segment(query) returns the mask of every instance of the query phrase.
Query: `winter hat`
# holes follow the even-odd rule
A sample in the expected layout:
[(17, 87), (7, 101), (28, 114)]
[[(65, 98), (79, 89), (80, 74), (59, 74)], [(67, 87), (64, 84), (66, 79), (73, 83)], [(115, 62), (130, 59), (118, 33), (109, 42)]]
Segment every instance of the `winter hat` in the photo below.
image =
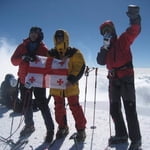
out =
[(33, 32), (39, 33), (38, 34), (39, 36), (38, 41), (42, 42), (41, 41), (43, 40), (44, 36), (44, 35), (41, 28), (39, 27), (38, 27), (34, 26), (36, 27), (31, 27), (29, 34)]
[(11, 78), (15, 78), (13, 74), (6, 74), (5, 77), (5, 81), (9, 81)]
[(113, 33), (111, 34), (116, 36), (116, 33), (114, 25), (112, 21), (108, 20), (106, 21), (102, 24), (101, 25), (99, 29), (100, 29), (101, 36), (102, 35), (104, 35), (106, 31), (111, 33)]

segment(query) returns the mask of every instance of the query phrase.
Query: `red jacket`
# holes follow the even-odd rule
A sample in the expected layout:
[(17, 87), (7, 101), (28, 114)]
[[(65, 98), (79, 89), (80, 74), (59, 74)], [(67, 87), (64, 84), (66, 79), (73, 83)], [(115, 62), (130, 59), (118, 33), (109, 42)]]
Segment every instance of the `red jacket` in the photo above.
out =
[(120, 37), (116, 38), (115, 38), (111, 40), (110, 49), (107, 51), (102, 48), (101, 49), (100, 53), (98, 55), (97, 60), (99, 64), (104, 65), (106, 64), (108, 70), (111, 70), (116, 69), (117, 71), (116, 70), (117, 75), (119, 78), (123, 77), (127, 75), (133, 74), (133, 69), (131, 68), (123, 70), (117, 70), (117, 68), (118, 68), (125, 65), (130, 62), (132, 62), (132, 56), (130, 47), (133, 42), (140, 32), (141, 30), (141, 26), (137, 24), (133, 24), (135, 25), (131, 25), (125, 32), (120, 35)]
[[(24, 84), (25, 82), (25, 78), (27, 74), (27, 70), (29, 65), (29, 63), (22, 60), (22, 56), (26, 54), (27, 54), (27, 51), (28, 53), (26, 46), (27, 48), (27, 45), (30, 41), (30, 39), (28, 38), (24, 40), (23, 43), (20, 44), (16, 49), (14, 53), (11, 58), (11, 61), (14, 66), (19, 66), (18, 74), (20, 81), (20, 82)], [(41, 42), (36, 52), (36, 55), (45, 56), (47, 56), (48, 50), (48, 49), (45, 45), (45, 44)]]

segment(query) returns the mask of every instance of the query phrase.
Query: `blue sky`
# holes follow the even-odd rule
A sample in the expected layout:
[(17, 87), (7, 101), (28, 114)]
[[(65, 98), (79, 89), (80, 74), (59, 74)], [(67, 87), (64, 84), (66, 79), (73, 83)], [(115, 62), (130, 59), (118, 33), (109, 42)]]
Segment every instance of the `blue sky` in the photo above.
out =
[[(35, 26), (39, 26), (43, 29), (44, 35), (44, 41), (48, 48), (53, 48), (53, 35), (56, 30), (61, 28), (67, 30), (70, 36), (70, 45), (77, 48), (81, 50), (84, 55), (87, 65), (91, 66), (102, 67), (96, 64), (96, 56), (99, 49), (102, 44), (102, 38), (99, 32), (99, 28), (100, 24), (107, 20), (111, 20), (114, 22), (118, 36), (128, 27), (129, 23), (128, 18), (125, 13), (129, 4), (135, 4), (140, 6), (140, 11), (142, 19), (142, 31), (131, 47), (132, 48), (134, 65), (136, 67), (150, 67), (150, 37), (149, 39), (150, 31), (150, 21), (149, 16), (150, 10), (149, 8), (150, 4), (150, 0), (25, 0), (15, 0), (11, 1), (7, 0), (1, 0), (0, 9), (1, 10), (0, 15), (1, 22), (0, 25), (0, 38), (5, 38), (10, 43), (16, 46), (21, 43), (23, 39), (27, 37), (29, 32), (30, 27)], [(15, 51), (12, 48), (11, 51)]]

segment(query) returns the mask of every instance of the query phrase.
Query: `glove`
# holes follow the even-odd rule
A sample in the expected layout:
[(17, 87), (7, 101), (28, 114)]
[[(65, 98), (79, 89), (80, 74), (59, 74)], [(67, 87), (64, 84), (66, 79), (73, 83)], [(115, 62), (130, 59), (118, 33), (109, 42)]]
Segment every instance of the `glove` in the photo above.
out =
[(133, 5), (129, 5), (128, 7), (128, 11), (126, 12), (127, 16), (131, 19), (136, 19), (138, 17), (139, 13), (139, 8), (140, 10), (139, 6)]
[(30, 89), (32, 88), (32, 84), (28, 82), (26, 82), (24, 86), (25, 88)]
[(129, 5), (128, 7), (128, 11), (126, 13), (130, 20), (130, 24), (132, 25), (133, 24), (140, 24), (141, 20), (141, 18), (139, 14), (139, 10), (140, 10), (139, 6), (133, 5)]
[(112, 36), (110, 35), (112, 34), (106, 33), (104, 34), (103, 43), (103, 48), (107, 49), (108, 51), (108, 47), (110, 46), (110, 41)]
[(31, 62), (35, 61), (35, 58), (32, 57), (27, 55), (23, 55), (22, 57), (22, 61), (23, 60), (27, 62)]

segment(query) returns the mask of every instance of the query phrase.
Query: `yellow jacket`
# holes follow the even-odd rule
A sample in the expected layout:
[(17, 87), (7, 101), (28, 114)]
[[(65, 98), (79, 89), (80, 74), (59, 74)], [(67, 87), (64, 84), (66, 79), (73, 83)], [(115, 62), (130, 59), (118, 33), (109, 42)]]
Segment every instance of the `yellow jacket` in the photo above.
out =
[[(68, 69), (68, 75), (67, 80), (73, 84), (73, 85), (64, 90), (62, 89), (52, 89), (51, 87), (50, 91), (50, 95), (55, 96), (67, 97), (72, 96), (79, 95), (79, 87), (78, 82), (82, 76), (84, 72), (85, 66), (85, 61), (83, 56), (80, 51), (75, 48), (68, 47), (67, 52), (66, 51), (65, 57), (68, 57), (69, 58)], [(49, 52), (49, 56), (59, 59), (59, 55), (57, 51), (55, 50), (57, 49), (51, 49)]]

